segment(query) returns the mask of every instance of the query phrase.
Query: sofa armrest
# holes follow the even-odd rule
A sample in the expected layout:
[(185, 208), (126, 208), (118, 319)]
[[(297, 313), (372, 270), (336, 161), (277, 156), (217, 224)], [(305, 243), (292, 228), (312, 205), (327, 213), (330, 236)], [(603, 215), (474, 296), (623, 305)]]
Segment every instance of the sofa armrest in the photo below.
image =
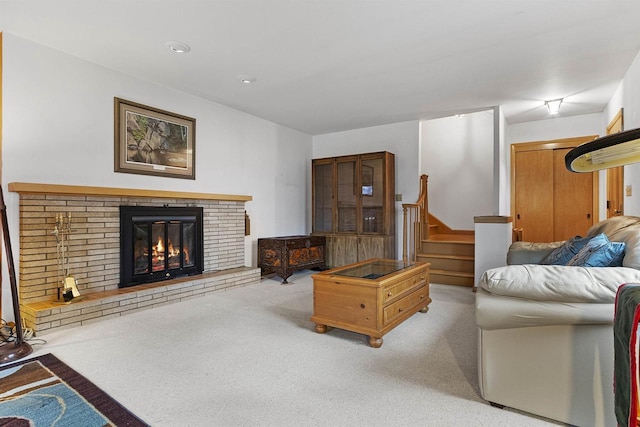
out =
[(515, 242), (510, 245), (507, 255), (507, 265), (533, 264), (538, 264), (549, 255), (552, 251), (561, 246), (565, 242), (561, 241), (556, 242), (546, 243), (519, 242)]

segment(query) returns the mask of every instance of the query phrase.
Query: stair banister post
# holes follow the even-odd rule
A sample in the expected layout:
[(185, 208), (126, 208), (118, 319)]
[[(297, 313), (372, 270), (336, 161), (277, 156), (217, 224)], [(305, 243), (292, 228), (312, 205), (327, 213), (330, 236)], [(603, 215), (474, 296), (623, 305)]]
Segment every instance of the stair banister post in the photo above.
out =
[(420, 222), (420, 208), (415, 208), (414, 211), (415, 215), (413, 221), (413, 261), (418, 261), (418, 252), (420, 252), (420, 237), (422, 234), (422, 222)]
[[(428, 218), (428, 205), (427, 188), (428, 176), (424, 174), (420, 178), (420, 193), (416, 203), (408, 204), (403, 204), (403, 261), (407, 262), (410, 258), (413, 262), (417, 260), (417, 255), (420, 250), (422, 240), (427, 240), (429, 235)], [(413, 227), (410, 233), (408, 227)], [(413, 254), (408, 252), (413, 251)]]
[(425, 239), (429, 239), (429, 230), (428, 207), (428, 175), (424, 174), (421, 177), (421, 192), (420, 196), (421, 200), (420, 214), (421, 216), (420, 221), (422, 224), (422, 231), (421, 238)]
[(402, 251), (403, 249), (402, 259), (404, 263), (406, 263), (408, 258), (407, 257), (407, 244), (408, 246), (407, 237), (407, 223), (408, 225), (407, 218), (407, 208), (404, 204), (403, 207), (403, 246)]

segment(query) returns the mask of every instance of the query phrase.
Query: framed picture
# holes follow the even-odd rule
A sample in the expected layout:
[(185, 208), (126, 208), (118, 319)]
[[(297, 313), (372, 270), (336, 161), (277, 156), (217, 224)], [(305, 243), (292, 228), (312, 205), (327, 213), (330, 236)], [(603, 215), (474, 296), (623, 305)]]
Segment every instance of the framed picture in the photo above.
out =
[(114, 97), (115, 117), (115, 152), (114, 171), (119, 172), (189, 179), (195, 179), (195, 119)]

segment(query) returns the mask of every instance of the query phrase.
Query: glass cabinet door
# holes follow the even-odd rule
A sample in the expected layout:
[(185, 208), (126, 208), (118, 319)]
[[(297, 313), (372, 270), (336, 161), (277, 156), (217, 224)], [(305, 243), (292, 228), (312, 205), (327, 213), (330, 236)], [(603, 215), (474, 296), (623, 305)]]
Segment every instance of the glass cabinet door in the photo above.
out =
[(369, 159), (362, 159), (360, 175), (362, 215), (361, 218), (361, 233), (383, 233), (384, 217), (383, 219), (384, 193), (384, 163), (382, 158), (371, 158)]
[(348, 159), (337, 161), (337, 203), (338, 222), (337, 232), (357, 232), (357, 198), (356, 159)]
[(333, 232), (333, 161), (326, 163), (313, 163), (313, 204), (314, 208), (313, 215), (313, 232)]

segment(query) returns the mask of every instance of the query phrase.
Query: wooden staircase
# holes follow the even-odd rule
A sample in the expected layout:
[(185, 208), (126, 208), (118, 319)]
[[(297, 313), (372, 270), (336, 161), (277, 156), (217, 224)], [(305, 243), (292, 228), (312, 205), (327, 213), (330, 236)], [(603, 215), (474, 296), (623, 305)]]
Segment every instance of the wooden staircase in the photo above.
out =
[(430, 279), (431, 283), (458, 285), (470, 287), (474, 285), (474, 255), (475, 249), (473, 232), (457, 232), (451, 233), (450, 229), (442, 233), (438, 233), (437, 227), (432, 227), (428, 238), (421, 240), (419, 250), (416, 255), (417, 261), (431, 262), (430, 273)]
[(430, 279), (431, 283), (474, 287), (474, 255), (475, 251), (474, 230), (452, 230), (441, 221), (427, 212), (427, 175), (422, 175), (421, 180), (421, 194), (418, 201), (414, 204), (403, 204), (404, 213), (403, 260), (413, 260), (431, 263), (430, 272)]

